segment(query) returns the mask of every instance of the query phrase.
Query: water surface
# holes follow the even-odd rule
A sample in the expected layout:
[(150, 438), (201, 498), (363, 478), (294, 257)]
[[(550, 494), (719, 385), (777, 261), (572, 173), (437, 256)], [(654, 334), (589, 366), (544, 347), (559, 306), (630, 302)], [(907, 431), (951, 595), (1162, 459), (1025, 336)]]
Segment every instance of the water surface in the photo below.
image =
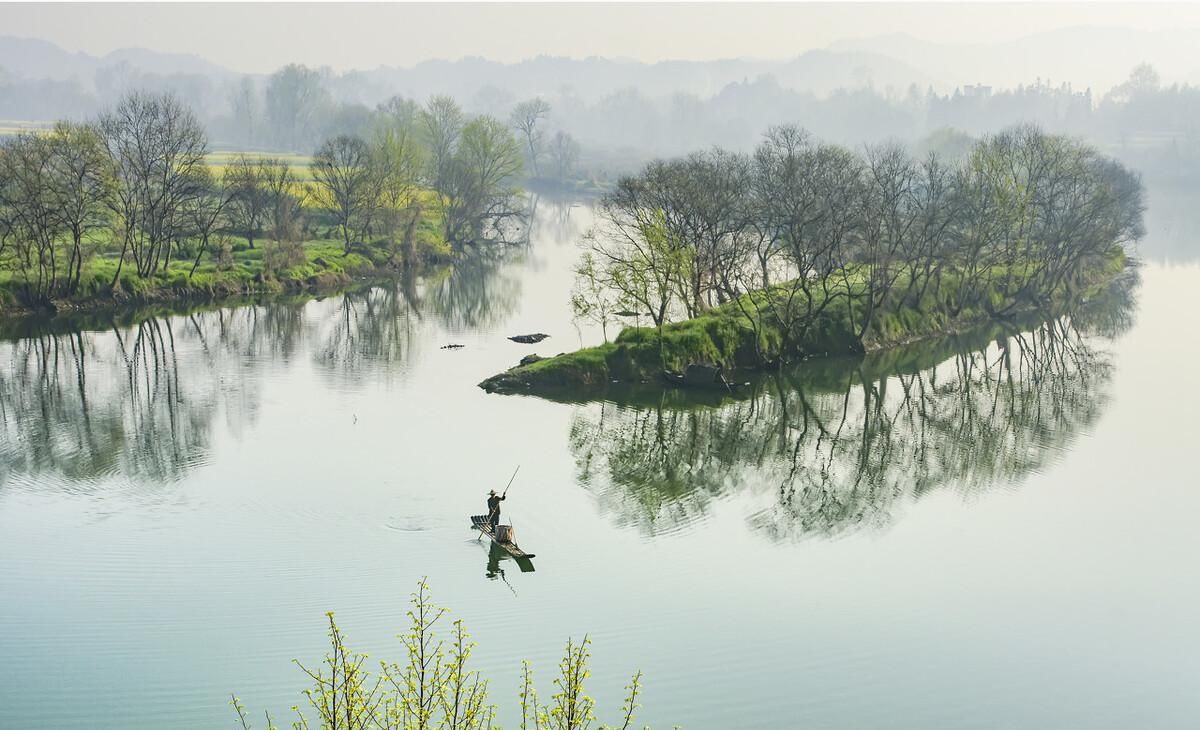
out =
[[(734, 400), (617, 388), (594, 402), (485, 394), (474, 384), (532, 352), (551, 354), (599, 341), (599, 332), (572, 324), (566, 304), (587, 206), (540, 203), (530, 246), (470, 259), (451, 272), (318, 301), (220, 308), (128, 321), (28, 327), (0, 348), (0, 727), (207, 728), (231, 726), (228, 693), (282, 716), (300, 697), (303, 677), (290, 660), (315, 661), (324, 649), (323, 612), (334, 609), (355, 648), (396, 659), (408, 595), (421, 575), (472, 631), (496, 701), (514, 706), (520, 659), (532, 659), (547, 695), (551, 670), (568, 635), (594, 640), (593, 694), (612, 719), (629, 673), (646, 671), (644, 721), (656, 727), (1059, 728), (1193, 727), (1200, 714), (1200, 578), (1193, 453), (1198, 440), (1195, 317), (1200, 308), (1200, 269), (1190, 208), (1165, 203), (1157, 218), (1153, 194), (1139, 286), (1054, 322), (978, 333), (860, 362), (827, 363), (759, 380)], [(528, 574), (473, 539), (465, 519), (521, 465), (505, 509), (537, 567)], [(511, 343), (505, 336), (540, 330), (553, 336), (536, 347)]]

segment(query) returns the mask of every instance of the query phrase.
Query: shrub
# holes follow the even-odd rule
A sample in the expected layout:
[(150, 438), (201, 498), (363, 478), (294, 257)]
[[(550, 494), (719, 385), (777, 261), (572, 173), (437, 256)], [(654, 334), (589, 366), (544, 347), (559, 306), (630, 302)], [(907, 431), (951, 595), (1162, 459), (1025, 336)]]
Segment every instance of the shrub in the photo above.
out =
[[(493, 726), (497, 707), (489, 703), (488, 682), (468, 666), (474, 646), (461, 620), (452, 621), (448, 641), (438, 637), (437, 628), (447, 622), (448, 611), (433, 604), (426, 579), (421, 580), (411, 598), (408, 630), (399, 637), (407, 655), (402, 663), (380, 662), (377, 674), (366, 668), (367, 656), (349, 649), (332, 613), (327, 613), (330, 650), (320, 666), (311, 668), (296, 662), (314, 684), (304, 693), (316, 721), (313, 725), (299, 708), (293, 708), (300, 717), (292, 726), (300, 728), (318, 727), (328, 730), (429, 730), (440, 728), (459, 730), (483, 730)], [(554, 684), (555, 690), (549, 703), (540, 704), (528, 662), (522, 662), (522, 684), (520, 695), (521, 727), (542, 730), (586, 730), (596, 721), (594, 700), (585, 693), (585, 682), (590, 674), (590, 640), (585, 636), (581, 642), (568, 641)], [(622, 708), (620, 726), (600, 725), (600, 729), (630, 729), (641, 693), (642, 673), (632, 676)], [(252, 728), (245, 707), (235, 695), (231, 701), (243, 730)], [(268, 712), (266, 718), (268, 730), (277, 728)]]

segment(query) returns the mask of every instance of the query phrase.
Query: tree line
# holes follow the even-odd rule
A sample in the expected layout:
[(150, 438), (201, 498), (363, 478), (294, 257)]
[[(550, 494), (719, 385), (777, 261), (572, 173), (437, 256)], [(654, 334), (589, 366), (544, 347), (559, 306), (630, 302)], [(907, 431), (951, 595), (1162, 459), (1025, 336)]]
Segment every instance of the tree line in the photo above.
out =
[(577, 315), (605, 323), (620, 313), (645, 315), (658, 327), (673, 319), (695, 317), (726, 302), (741, 309), (751, 323), (772, 322), (781, 334), (780, 352), (806, 339), (813, 327), (829, 316), (841, 317), (860, 340), (884, 313), (906, 306), (954, 319), (964, 315), (1002, 317), (1017, 309), (1046, 304), (1078, 284), (1082, 272), (1110, 256), (1115, 245), (1136, 239), (1142, 232), (1142, 190), (1138, 176), (1079, 141), (1024, 125), (980, 140), (959, 160), (950, 162), (934, 154), (917, 160), (898, 144), (867, 146), (861, 154), (818, 140), (797, 125), (772, 126), (751, 155), (718, 148), (648, 164), (640, 173), (620, 179), (600, 205), (600, 221), (580, 262), (574, 304)]
[[(949, 92), (917, 87), (873, 87), (847, 83), (842, 88), (796, 87), (795, 82), (768, 72), (741, 74), (710, 94), (701, 93), (679, 80), (656, 83), (647, 78), (636, 88), (606, 84), (589, 91), (587, 81), (524, 83), (515, 78), (490, 82), (473, 72), (454, 79), (443, 74), (419, 83), (384, 74), (369, 82), (363, 72), (335, 73), (292, 63), (263, 78), (239, 77), (217, 83), (194, 75), (158, 75), (130, 68), (100, 71), (94, 93), (85, 93), (77, 82), (0, 78), (0, 117), (11, 119), (81, 119), (101, 108), (100, 100), (118, 98), (130, 89), (169, 91), (203, 113), (201, 119), (217, 143), (242, 149), (307, 152), (339, 134), (366, 137), (389, 99), (401, 88), (410, 96), (452, 92), (466, 110), (508, 122), (521, 140), (527, 174), (556, 184), (585, 178), (607, 182), (635, 170), (652, 156), (674, 156), (712, 143), (743, 151), (752, 149), (762, 128), (785, 121), (795, 121), (827, 140), (847, 145), (896, 137), (921, 148), (950, 128), (976, 137), (1018, 122), (1034, 122), (1051, 131), (1080, 135), (1143, 171), (1193, 176), (1200, 159), (1195, 123), (1200, 86), (1163, 83), (1152, 67), (1135, 67), (1126, 81), (1105, 92), (1039, 80), (1009, 88), (964, 85)], [(533, 153), (520, 128), (537, 108)], [(555, 91), (529, 97), (538, 88)]]
[[(293, 150), (309, 148), (323, 138), (344, 135), (369, 136), (381, 117), (385, 118), (401, 109), (415, 107), (415, 102), (393, 95), (373, 107), (356, 100), (337, 98), (338, 81), (319, 70), (297, 64), (290, 64), (272, 74), (262, 86), (244, 78), (229, 92), (230, 116), (219, 123), (225, 137), (238, 146)], [(562, 129), (549, 133), (547, 121), (551, 111), (549, 103), (540, 96), (521, 101), (476, 105), (481, 117), (490, 119), (493, 126), (509, 125), (518, 138), (520, 154), (528, 174), (563, 181), (572, 174), (579, 157), (579, 146), (571, 135)], [(444, 123), (466, 113), (450, 95), (432, 95), (424, 109)], [(449, 106), (455, 107), (450, 116), (446, 116)]]
[[(348, 253), (358, 242), (383, 240), (401, 248), (399, 256), (413, 257), (413, 229), (426, 212), (439, 222), (444, 240), (456, 246), (502, 235), (523, 213), (515, 183), (523, 164), (522, 144), (508, 125), (488, 116), (469, 116), (449, 97), (436, 97), (424, 106), (396, 98), (381, 106), (363, 135), (340, 134), (321, 141), (307, 170), (283, 158), (239, 155), (221, 170), (208, 165), (209, 136), (192, 109), (170, 94), (132, 93), (90, 122), (59, 122), (46, 133), (24, 132), (0, 141), (0, 271), (12, 276), (21, 300), (34, 303), (118, 285), (127, 266), (142, 280), (167, 272), (171, 262), (188, 256), (193, 274), (205, 255), (226, 266), (231, 237), (243, 237), (250, 249), (264, 238), (272, 244), (264, 254), (283, 266), (304, 262), (303, 241), (321, 237), (320, 230), (334, 231)], [(86, 262), (105, 254), (115, 263), (103, 276), (85, 277)]]

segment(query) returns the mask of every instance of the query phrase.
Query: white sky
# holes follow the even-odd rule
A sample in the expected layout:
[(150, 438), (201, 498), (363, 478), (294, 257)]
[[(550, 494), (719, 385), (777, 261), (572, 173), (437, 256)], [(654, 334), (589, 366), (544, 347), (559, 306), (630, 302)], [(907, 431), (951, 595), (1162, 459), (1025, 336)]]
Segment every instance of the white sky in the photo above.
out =
[(408, 66), (425, 59), (476, 56), (511, 62), (539, 55), (627, 57), (646, 61), (740, 57), (785, 58), (838, 40), (898, 32), (937, 42), (976, 43), (1009, 39), (1062, 27), (1084, 25), (1122, 26), (1146, 30), (1200, 28), (1200, 4), (1062, 3), (715, 4), (673, 3), (656, 5), (627, 3), (502, 4), (498, 3), (387, 4), (263, 3), (248, 4), (0, 3), (0, 35), (41, 38), (69, 50), (101, 55), (124, 46), (196, 54), (238, 71), (267, 72), (293, 61), (342, 69), (391, 65)]

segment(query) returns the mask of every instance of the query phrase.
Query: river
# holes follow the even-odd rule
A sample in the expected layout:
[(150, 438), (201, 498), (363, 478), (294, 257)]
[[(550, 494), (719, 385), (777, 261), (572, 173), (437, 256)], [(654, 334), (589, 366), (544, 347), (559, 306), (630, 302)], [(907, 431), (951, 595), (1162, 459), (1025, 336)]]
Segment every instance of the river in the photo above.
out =
[[(997, 339), (991, 332), (856, 363), (829, 363), (755, 381), (742, 398), (720, 402), (641, 392), (588, 402), (486, 394), (474, 384), (532, 352), (551, 354), (600, 341), (597, 329), (573, 325), (567, 305), (579, 241), (592, 220), (587, 205), (540, 202), (528, 246), (472, 257), (451, 272), (322, 300), (221, 308), (117, 323), (31, 327), (0, 344), (0, 728), (232, 728), (229, 695), (285, 720), (306, 680), (292, 659), (315, 663), (326, 647), (324, 612), (334, 610), (354, 649), (398, 660), (408, 596), (422, 576), (479, 643), (474, 659), (511, 728), (522, 658), (532, 661), (544, 697), (566, 638), (590, 637), (595, 665), (590, 687), (604, 721), (615, 722), (630, 673), (646, 672), (641, 722), (660, 728), (1191, 728), (1200, 714), (1199, 488), (1193, 458), (1200, 437), (1196, 321), (1200, 306), (1200, 228), (1187, 196), (1152, 193), (1139, 283), (1065, 320)], [(527, 573), (475, 540), (466, 522), (520, 465), (504, 509), (537, 569)], [(516, 345), (505, 336), (541, 330), (552, 337), (539, 345)]]

